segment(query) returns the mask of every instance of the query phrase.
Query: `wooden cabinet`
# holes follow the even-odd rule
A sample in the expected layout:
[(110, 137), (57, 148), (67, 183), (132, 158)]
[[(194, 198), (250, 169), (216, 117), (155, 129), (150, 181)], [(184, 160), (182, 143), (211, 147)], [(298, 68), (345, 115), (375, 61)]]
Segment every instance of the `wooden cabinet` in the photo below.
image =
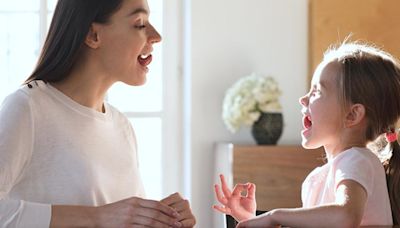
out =
[(276, 208), (293, 207), (301, 207), (301, 185), (305, 178), (314, 168), (323, 164), (325, 155), (323, 149), (313, 150), (306, 150), (299, 146), (249, 146), (233, 145), (233, 183), (240, 183), (253, 182), (257, 185), (256, 195), (258, 210), (268, 210)]
[(243, 183), (251, 182), (256, 184), (256, 189), (257, 209), (265, 211), (275, 208), (290, 207), (301, 207), (301, 185), (306, 176), (316, 167), (324, 164), (324, 160), (325, 154), (322, 148), (315, 150), (307, 150), (300, 146), (253, 146), (226, 144), (219, 144), (216, 148), (216, 172), (220, 171), (229, 177), (230, 184)]

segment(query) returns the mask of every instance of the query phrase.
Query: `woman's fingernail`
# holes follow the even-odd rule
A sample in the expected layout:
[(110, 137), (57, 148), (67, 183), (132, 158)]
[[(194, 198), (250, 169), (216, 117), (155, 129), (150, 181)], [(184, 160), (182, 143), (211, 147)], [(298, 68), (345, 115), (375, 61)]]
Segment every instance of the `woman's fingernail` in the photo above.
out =
[(182, 224), (180, 222), (176, 222), (173, 224), (177, 227), (182, 227)]
[(176, 217), (179, 217), (181, 215), (177, 212), (175, 212), (172, 214)]

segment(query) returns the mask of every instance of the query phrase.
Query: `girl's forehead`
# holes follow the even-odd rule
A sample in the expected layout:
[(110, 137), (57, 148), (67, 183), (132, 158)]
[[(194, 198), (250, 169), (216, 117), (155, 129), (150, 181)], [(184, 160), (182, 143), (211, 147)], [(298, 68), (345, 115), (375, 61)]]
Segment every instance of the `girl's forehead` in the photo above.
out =
[(314, 73), (312, 80), (312, 85), (322, 84), (320, 83), (323, 82), (323, 84), (329, 84), (336, 81), (340, 70), (340, 67), (338, 63), (333, 61), (334, 62), (323, 62), (319, 64)]

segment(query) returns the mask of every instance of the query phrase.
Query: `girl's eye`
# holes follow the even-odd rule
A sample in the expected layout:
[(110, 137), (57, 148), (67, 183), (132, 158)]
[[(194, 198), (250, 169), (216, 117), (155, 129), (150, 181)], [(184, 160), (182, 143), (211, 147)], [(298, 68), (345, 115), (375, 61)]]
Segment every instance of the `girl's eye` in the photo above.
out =
[(321, 90), (319, 89), (314, 89), (313, 91), (312, 89), (311, 96), (320, 95), (321, 94)]

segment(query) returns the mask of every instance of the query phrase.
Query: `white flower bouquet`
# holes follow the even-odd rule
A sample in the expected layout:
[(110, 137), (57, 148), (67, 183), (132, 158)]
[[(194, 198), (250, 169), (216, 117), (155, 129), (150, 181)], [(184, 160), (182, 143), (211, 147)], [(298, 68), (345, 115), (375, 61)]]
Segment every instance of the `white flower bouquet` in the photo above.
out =
[(237, 81), (232, 87), (228, 89), (223, 102), (223, 110), (222, 117), (225, 124), (232, 133), (236, 132), (242, 124), (250, 127), (260, 116), (262, 112), (279, 113), (283, 110), (282, 109), (279, 99), (281, 92), (276, 81), (272, 77), (266, 76), (261, 76), (253, 73), (253, 74), (244, 77)]

